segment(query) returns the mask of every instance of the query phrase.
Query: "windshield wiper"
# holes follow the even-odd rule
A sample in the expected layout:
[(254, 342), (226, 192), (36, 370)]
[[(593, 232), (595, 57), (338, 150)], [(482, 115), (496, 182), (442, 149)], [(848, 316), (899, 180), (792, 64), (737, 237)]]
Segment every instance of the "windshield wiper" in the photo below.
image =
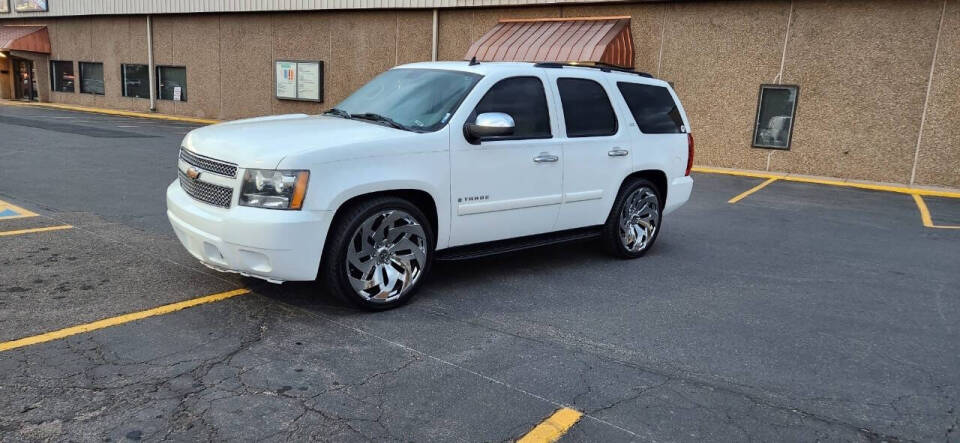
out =
[(352, 115), (348, 112), (344, 110), (337, 108), (331, 108), (331, 109), (323, 113), (326, 114), (330, 114), (338, 116), (343, 118), (350, 119), (352, 118)]
[(409, 131), (413, 131), (412, 129), (388, 117), (379, 114), (373, 113), (359, 113), (357, 114), (349, 114), (352, 116), (350, 117), (385, 123), (386, 124), (394, 128)]

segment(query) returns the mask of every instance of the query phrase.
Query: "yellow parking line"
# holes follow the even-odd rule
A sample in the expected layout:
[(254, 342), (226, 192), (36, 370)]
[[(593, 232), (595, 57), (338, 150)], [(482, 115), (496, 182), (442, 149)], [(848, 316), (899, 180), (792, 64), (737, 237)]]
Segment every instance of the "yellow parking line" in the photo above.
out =
[(33, 217), (39, 215), (30, 211), (19, 207), (10, 203), (0, 200), (0, 214), (7, 210), (17, 213), (17, 215), (11, 216), (0, 216), (0, 220), (9, 220), (22, 218)]
[(539, 424), (524, 436), (517, 440), (518, 443), (529, 443), (554, 442), (567, 433), (572, 426), (579, 421), (583, 414), (573, 409), (564, 407), (558, 410), (552, 415)]
[(923, 199), (920, 195), (914, 194), (913, 193), (913, 197), (920, 212), (922, 221), (924, 226), (929, 228), (946, 229), (960, 229), (960, 226), (946, 226), (936, 225), (933, 223), (931, 215), (928, 208)]
[(769, 179), (758, 185), (730, 199), (728, 203), (732, 204), (737, 202), (756, 192), (774, 182), (780, 179), (775, 177)]
[(60, 226), (55, 226), (36, 228), (8, 231), (0, 231), (0, 237), (19, 235), (33, 233), (52, 231), (70, 229), (74, 227), (70, 225), (58, 225)]
[(0, 352), (55, 340), (78, 334), (114, 326), (154, 316), (161, 315), (208, 303), (224, 300), (232, 297), (249, 293), (248, 289), (239, 289), (197, 298), (181, 302), (160, 306), (152, 309), (131, 313), (54, 331), (38, 335), (0, 343)]
[(954, 198), (960, 198), (960, 192), (935, 190), (931, 189), (864, 183), (807, 177), (749, 171), (732, 170), (704, 167), (696, 167), (692, 169), (693, 172), (739, 176), (759, 178), (775, 178), (785, 181), (826, 185), (880, 191), (899, 193), (905, 194)]

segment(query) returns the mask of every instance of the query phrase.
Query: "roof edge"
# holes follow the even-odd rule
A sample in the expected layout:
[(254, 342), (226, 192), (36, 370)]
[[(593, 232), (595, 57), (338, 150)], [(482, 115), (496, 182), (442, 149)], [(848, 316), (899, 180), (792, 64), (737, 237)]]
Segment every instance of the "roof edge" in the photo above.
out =
[(631, 19), (631, 16), (592, 16), (590, 17), (555, 17), (531, 19), (517, 18), (512, 18), (500, 19), (498, 23), (505, 23), (528, 22), (532, 23), (539, 22), (552, 22), (575, 21), (603, 21), (610, 20)]

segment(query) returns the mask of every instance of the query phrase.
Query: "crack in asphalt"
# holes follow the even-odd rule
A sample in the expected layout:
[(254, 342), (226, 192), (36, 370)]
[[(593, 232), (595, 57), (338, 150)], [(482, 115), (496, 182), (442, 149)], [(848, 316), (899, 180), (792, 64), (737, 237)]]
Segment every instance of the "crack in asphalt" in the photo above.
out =
[[(880, 433), (858, 425), (794, 407), (781, 405), (747, 392), (741, 391), (714, 381), (705, 380), (702, 375), (674, 368), (672, 373), (616, 358), (592, 350), (570, 345), (566, 342), (529, 336), (503, 328), (504, 324), (487, 319), (469, 320), (450, 315), (439, 306), (432, 306), (431, 309), (419, 308), (423, 312), (490, 331), (537, 343), (557, 346), (592, 355), (602, 360), (628, 367), (653, 375), (665, 378), (665, 382), (647, 389), (643, 389), (636, 395), (623, 398), (608, 406), (585, 412), (585, 417), (594, 418), (594, 414), (611, 409), (619, 404), (638, 399), (653, 389), (663, 387), (671, 381), (678, 380), (703, 388), (725, 392), (747, 399), (754, 404), (794, 414), (830, 425), (841, 426), (856, 432), (873, 441), (904, 441), (903, 438)], [(721, 383), (748, 388), (771, 397), (782, 398), (786, 396), (761, 388), (725, 380)], [(899, 398), (886, 405), (898, 412), (893, 405)], [(921, 369), (929, 379), (933, 380), (933, 375)], [(712, 409), (704, 405), (699, 406), (714, 414)], [(637, 431), (630, 431), (631, 435), (637, 436)], [(578, 398), (582, 393), (574, 397), (574, 405)], [(679, 392), (673, 391), (681, 396)]]

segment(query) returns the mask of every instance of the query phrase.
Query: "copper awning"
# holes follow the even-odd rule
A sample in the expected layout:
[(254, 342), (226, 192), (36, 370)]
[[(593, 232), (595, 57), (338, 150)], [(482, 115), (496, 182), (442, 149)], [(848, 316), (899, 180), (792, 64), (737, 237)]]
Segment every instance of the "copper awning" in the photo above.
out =
[(0, 26), (0, 50), (12, 50), (50, 54), (51, 48), (48, 32), (46, 26), (24, 26), (9, 25), (5, 26)]
[(629, 16), (605, 17), (552, 18), (536, 19), (503, 19), (488, 32), (472, 45), (465, 57), (467, 61), (475, 56), (478, 61), (576, 62), (602, 63), (631, 69), (634, 64), (634, 52)]

